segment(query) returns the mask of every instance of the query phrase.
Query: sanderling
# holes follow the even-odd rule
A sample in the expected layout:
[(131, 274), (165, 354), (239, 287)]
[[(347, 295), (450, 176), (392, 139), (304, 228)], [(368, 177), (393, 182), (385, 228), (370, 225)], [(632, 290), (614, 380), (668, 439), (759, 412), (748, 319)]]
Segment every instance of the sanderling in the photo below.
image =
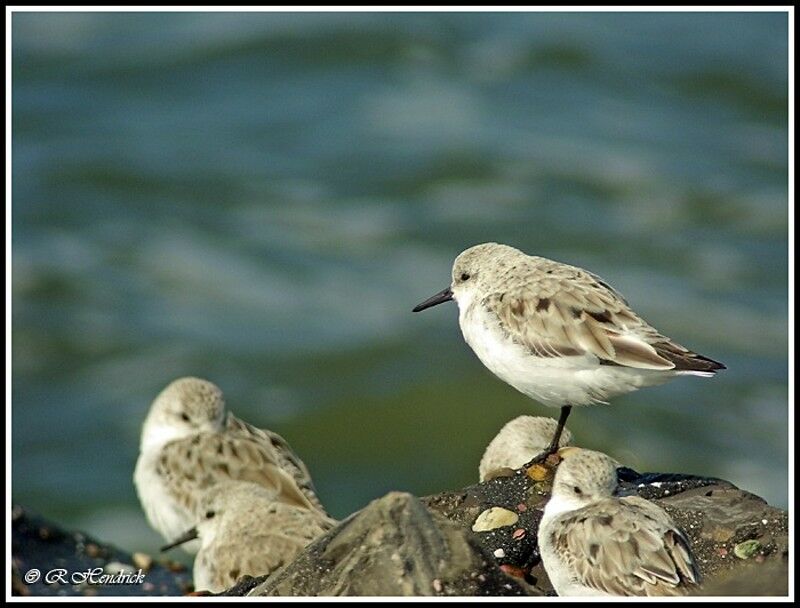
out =
[(249, 482), (237, 481), (225, 481), (208, 488), (201, 494), (196, 506), (196, 524), (162, 551), (197, 538), (201, 545), (194, 562), (193, 575), (195, 589), (218, 593), (232, 587), (242, 575), (258, 576), (267, 575), (293, 560), (303, 548), (332, 528), (336, 522), (318, 511), (282, 502), (275, 491)]
[(702, 578), (688, 540), (664, 510), (650, 502), (637, 496), (617, 497), (617, 463), (603, 453), (566, 446), (557, 452), (562, 459), (556, 471), (551, 496), (545, 508), (538, 532), (538, 543), (543, 565), (558, 596), (646, 596), (686, 594)]
[[(557, 422), (551, 418), (522, 415), (506, 423), (489, 444), (486, 449), (479, 465), (479, 480), (483, 482), (492, 477), (492, 473), (504, 469), (518, 469), (546, 449), (556, 430)], [(569, 430), (565, 428), (560, 438), (559, 448), (572, 442), (572, 436)]]
[[(142, 505), (149, 523), (169, 541), (193, 525), (195, 505), (200, 492), (210, 486), (225, 480), (241, 480), (253, 482), (274, 491), (284, 502), (325, 512), (315, 492), (307, 467), (292, 451), (284, 439), (271, 431), (256, 429), (227, 412), (221, 390), (213, 383), (197, 378), (182, 378), (171, 383), (156, 398), (144, 423), (134, 481)], [(195, 542), (183, 547), (193, 554), (200, 546)]]
[(414, 312), (454, 299), (459, 306), (459, 324), (466, 341), (486, 367), (505, 382), (544, 405), (561, 408), (558, 427), (547, 450), (536, 459), (542, 459), (559, 448), (559, 437), (572, 406), (606, 403), (608, 398), (660, 383), (682, 374), (711, 376), (725, 365), (687, 349), (661, 334), (637, 315), (622, 296), (598, 277), (577, 267), (526, 254), (512, 247), (495, 243), (485, 243), (467, 249), (455, 259), (450, 286), (416, 306)]

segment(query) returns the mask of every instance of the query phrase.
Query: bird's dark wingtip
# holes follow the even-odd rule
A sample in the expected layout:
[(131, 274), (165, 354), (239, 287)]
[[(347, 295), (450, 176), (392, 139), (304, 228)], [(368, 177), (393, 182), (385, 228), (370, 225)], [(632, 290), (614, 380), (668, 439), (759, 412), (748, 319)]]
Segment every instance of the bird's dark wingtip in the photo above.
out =
[(727, 369), (726, 365), (718, 361), (709, 358), (702, 355), (696, 355), (697, 358), (710, 365), (708, 367), (709, 371), (715, 372), (719, 370)]
[(667, 341), (653, 345), (658, 355), (666, 359), (675, 365), (674, 370), (676, 371), (716, 373), (718, 370), (727, 369), (724, 364), (708, 357), (692, 351), (674, 343)]

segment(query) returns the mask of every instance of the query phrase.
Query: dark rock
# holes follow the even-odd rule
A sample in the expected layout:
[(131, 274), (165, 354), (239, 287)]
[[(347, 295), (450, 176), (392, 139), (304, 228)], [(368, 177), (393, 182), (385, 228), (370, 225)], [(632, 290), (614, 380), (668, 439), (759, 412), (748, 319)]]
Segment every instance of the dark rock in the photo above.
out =
[[(540, 562), (536, 537), (540, 518), (549, 493), (551, 476), (536, 482), (525, 474), (508, 470), (487, 482), (422, 498), (395, 491), (367, 505), (306, 548), (295, 560), (268, 577), (244, 577), (222, 595), (234, 596), (317, 595), (432, 596), (554, 595)], [(698, 594), (709, 595), (785, 596), (788, 592), (788, 513), (768, 505), (764, 500), (719, 479), (674, 474), (640, 473), (628, 469), (620, 476), (622, 489), (662, 505), (689, 537), (705, 581)], [(143, 585), (98, 586), (29, 584), (23, 578), (30, 568), (85, 571), (93, 567), (134, 563), (134, 557), (79, 533), (69, 533), (16, 507), (12, 511), (13, 531), (12, 594), (17, 595), (183, 595), (191, 589), (190, 572), (171, 572), (169, 566), (154, 562)], [(505, 518), (511, 524), (476, 531), (472, 528), (480, 513), (497, 506), (518, 516)]]
[[(549, 482), (533, 482), (529, 477), (511, 471), (510, 475), (494, 478), (483, 483), (472, 485), (457, 493), (444, 493), (424, 498), (423, 502), (432, 510), (463, 526), (473, 541), (484, 549), (498, 565), (507, 565), (523, 570), (523, 579), (532, 584), (536, 584), (536, 577), (530, 570), (540, 562), (536, 533), (549, 490)], [(502, 507), (518, 514), (519, 520), (512, 526), (506, 526), (483, 532), (472, 532), (472, 527), (479, 514), (492, 507)], [(518, 530), (524, 530), (524, 535), (520, 536)]]
[[(15, 505), (12, 509), (12, 595), (24, 596), (141, 596), (182, 595), (192, 590), (192, 575), (184, 567), (178, 573), (154, 561), (148, 570), (134, 568), (135, 557), (110, 545), (105, 544), (79, 532), (66, 532), (56, 525)], [(120, 577), (117, 584), (91, 584), (100, 576), (117, 572), (120, 565), (125, 565), (125, 573), (132, 575), (127, 578)], [(45, 579), (49, 572), (52, 577), (66, 581), (47, 583)], [(36, 577), (33, 570), (37, 570), (40, 574)]]
[[(521, 472), (509, 472), (480, 484), (419, 499), (406, 494), (393, 493), (368, 505), (305, 550), (298, 558), (251, 591), (249, 595), (496, 595), (504, 594), (555, 595), (541, 564), (536, 539), (538, 525), (549, 493), (551, 477), (536, 482)], [(640, 473), (627, 469), (621, 481), (622, 490), (642, 496), (665, 508), (690, 538), (705, 582), (699, 593), (722, 595), (785, 595), (788, 566), (788, 513), (768, 505), (765, 501), (722, 480), (679, 474)], [(473, 524), (482, 511), (498, 506), (518, 514), (516, 523), (483, 531), (472, 531)], [(742, 554), (753, 554), (745, 560), (734, 555), (740, 542), (758, 540), (758, 550), (752, 542)]]
[(345, 520), (330, 532), (311, 545), (293, 562), (275, 573), (266, 581), (251, 591), (248, 595), (356, 595), (387, 596), (429, 595), (517, 595), (538, 594), (523, 582), (510, 577), (494, 566), (493, 557), (471, 538), (470, 530), (426, 508), (418, 498), (406, 493), (392, 492)]
[(267, 575), (254, 577), (249, 575), (244, 575), (230, 588), (219, 594), (213, 594), (209, 593), (209, 595), (224, 596), (243, 596), (248, 594), (253, 589), (266, 580), (269, 577)]
[[(676, 492), (654, 501), (665, 509), (685, 532), (689, 538), (705, 579), (702, 594), (709, 595), (708, 588), (720, 595), (740, 595), (747, 588), (747, 595), (786, 595), (786, 585), (777, 581), (788, 574), (788, 513), (769, 505), (761, 498), (737, 488), (728, 482), (718, 481), (712, 485)], [(741, 559), (735, 555), (737, 544), (756, 539), (760, 548), (749, 559)]]
[(705, 596), (788, 596), (788, 573), (787, 560), (772, 560), (768, 562), (748, 564), (722, 571), (702, 586), (697, 595)]

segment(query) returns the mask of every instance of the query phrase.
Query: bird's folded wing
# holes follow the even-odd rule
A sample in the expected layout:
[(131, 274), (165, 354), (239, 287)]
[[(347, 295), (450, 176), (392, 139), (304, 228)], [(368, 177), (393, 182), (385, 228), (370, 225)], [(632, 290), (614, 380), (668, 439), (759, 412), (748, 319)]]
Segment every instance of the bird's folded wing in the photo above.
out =
[(236, 480), (253, 482), (275, 493), (276, 500), (308, 508), (313, 506), (298, 487), (293, 478), (278, 465), (272, 452), (261, 442), (243, 437), (208, 433), (168, 443), (163, 450), (157, 465), (157, 471), (166, 481), (174, 496), (185, 502), (185, 507), (194, 513), (198, 489), (209, 487), (221, 481)]
[(227, 418), (226, 425), (227, 430), (247, 436), (257, 437), (261, 441), (269, 445), (264, 449), (271, 449), (276, 463), (285, 471), (293, 477), (297, 485), (309, 501), (319, 510), (325, 512), (324, 508), (318, 497), (309, 471), (306, 465), (292, 449), (282, 436), (270, 430), (257, 428), (237, 418), (229, 413)]
[(554, 545), (566, 563), (570, 564), (577, 581), (586, 586), (613, 595), (673, 595), (686, 593), (686, 584), (699, 583), (700, 575), (686, 539), (658, 507), (642, 508), (635, 501), (631, 503), (609, 500), (606, 507), (603, 503), (566, 514), (557, 528), (561, 531), (554, 537)]
[(668, 340), (631, 311), (620, 295), (588, 273), (575, 268), (568, 281), (559, 281), (557, 277), (551, 277), (527, 284), (519, 289), (493, 293), (482, 302), (496, 314), (501, 328), (516, 342), (529, 349), (532, 354), (541, 357), (560, 357), (593, 355), (605, 363), (642, 369), (669, 370), (675, 368), (675, 364), (660, 354), (653, 344)]

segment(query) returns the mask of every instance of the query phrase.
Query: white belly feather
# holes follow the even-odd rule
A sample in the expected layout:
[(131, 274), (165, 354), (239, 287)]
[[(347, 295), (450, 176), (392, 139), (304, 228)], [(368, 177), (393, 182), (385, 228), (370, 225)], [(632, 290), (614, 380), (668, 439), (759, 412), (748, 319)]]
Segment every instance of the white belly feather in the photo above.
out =
[(608, 398), (633, 391), (641, 387), (667, 382), (675, 373), (608, 365), (601, 365), (599, 359), (593, 355), (561, 357), (540, 357), (532, 354), (529, 350), (513, 341), (503, 332), (496, 317), (479, 304), (460, 308), (459, 323), (466, 341), (486, 367), (501, 379), (521, 392), (547, 406), (553, 407), (586, 405), (604, 403)]
[[(140, 455), (135, 469), (134, 480), (137, 492), (149, 523), (155, 529), (170, 543), (195, 525), (194, 515), (182, 507), (174, 498), (167, 487), (162, 477), (156, 472), (156, 463), (160, 450), (149, 450)], [(182, 549), (192, 554), (197, 553), (200, 547), (200, 542), (196, 540), (181, 545)]]

